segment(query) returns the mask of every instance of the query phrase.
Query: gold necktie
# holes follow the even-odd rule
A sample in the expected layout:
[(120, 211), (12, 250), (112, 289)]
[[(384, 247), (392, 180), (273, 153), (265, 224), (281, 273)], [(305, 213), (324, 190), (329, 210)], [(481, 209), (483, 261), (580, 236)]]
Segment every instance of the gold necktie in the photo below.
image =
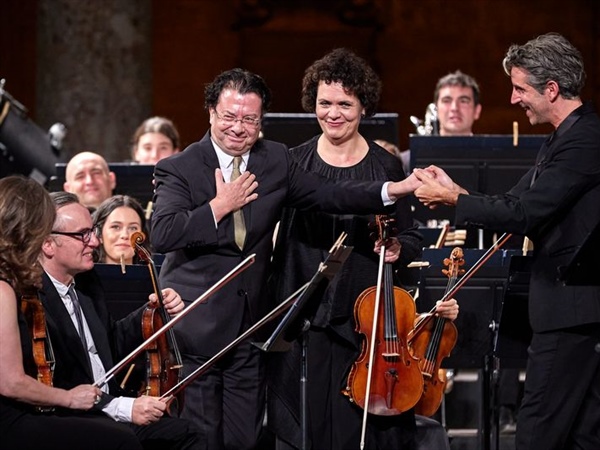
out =
[[(234, 224), (234, 229), (235, 241), (239, 248), (243, 250), (243, 247), (246, 235), (246, 230), (243, 213), (241, 208), (233, 212)], [(242, 156), (236, 156), (233, 160), (233, 169), (230, 181), (233, 181), (238, 178), (241, 174), (240, 167), (242, 160)]]

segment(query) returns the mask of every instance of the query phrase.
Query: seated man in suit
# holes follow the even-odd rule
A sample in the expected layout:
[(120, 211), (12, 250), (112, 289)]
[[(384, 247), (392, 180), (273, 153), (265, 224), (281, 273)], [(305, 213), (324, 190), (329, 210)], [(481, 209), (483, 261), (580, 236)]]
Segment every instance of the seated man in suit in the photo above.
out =
[[(110, 319), (99, 280), (94, 271), (93, 252), (100, 242), (94, 231), (90, 213), (77, 199), (76, 195), (64, 192), (51, 193), (57, 214), (51, 234), (43, 243), (40, 261), (44, 270), (43, 285), (40, 296), (46, 312), (47, 325), (52, 342), (56, 361), (53, 385), (67, 389), (82, 383), (92, 383), (102, 377), (113, 365), (113, 356), (120, 357), (127, 355), (142, 342), (141, 318), (142, 310), (137, 310), (118, 322), (114, 322)], [(106, 415), (108, 420), (114, 419), (135, 434), (145, 448), (176, 449), (205, 449), (200, 431), (188, 421), (165, 416), (167, 405), (158, 398), (144, 395), (136, 398), (118, 396), (118, 387), (113, 381), (102, 387), (103, 392), (91, 414)], [(183, 310), (181, 298), (171, 289), (165, 289), (165, 307), (171, 315)], [(151, 301), (157, 301), (153, 293)]]

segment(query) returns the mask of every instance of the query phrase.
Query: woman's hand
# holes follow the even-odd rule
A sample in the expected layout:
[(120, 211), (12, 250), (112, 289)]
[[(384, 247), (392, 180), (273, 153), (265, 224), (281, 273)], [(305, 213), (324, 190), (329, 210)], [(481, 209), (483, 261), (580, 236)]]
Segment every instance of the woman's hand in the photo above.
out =
[(443, 302), (439, 299), (436, 303), (436, 312), (438, 316), (454, 321), (457, 317), (459, 312), (459, 307), (458, 302), (454, 299), (450, 299)]
[[(396, 237), (393, 237), (386, 240), (385, 256), (384, 261), (386, 263), (393, 263), (399, 259), (401, 249), (401, 245), (399, 241)], [(381, 240), (376, 240), (374, 248), (374, 252), (379, 255), (381, 251), (381, 247), (383, 243)]]

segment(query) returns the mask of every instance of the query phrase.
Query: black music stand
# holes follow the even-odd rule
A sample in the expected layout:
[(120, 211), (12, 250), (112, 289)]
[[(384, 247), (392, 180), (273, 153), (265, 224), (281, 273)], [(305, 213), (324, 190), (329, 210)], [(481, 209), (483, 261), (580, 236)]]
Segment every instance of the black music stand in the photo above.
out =
[(494, 441), (496, 450), (500, 448), (499, 435), (500, 379), (500, 370), (525, 369), (527, 360), (527, 349), (531, 340), (532, 332), (529, 322), (528, 303), (532, 257), (524, 255), (513, 255), (510, 259), (508, 276), (501, 307), (498, 326), (495, 331), (493, 356), (491, 361), (492, 369), (489, 382), (491, 399), (487, 415), (493, 424), (490, 436)]
[(567, 285), (581, 285), (596, 286), (600, 285), (600, 278), (597, 273), (597, 267), (595, 263), (595, 258), (597, 258), (597, 252), (600, 247), (600, 223), (598, 223), (593, 230), (589, 233), (581, 246), (567, 266), (559, 268), (559, 279)]
[[(494, 362), (494, 344), (498, 331), (498, 325), (503, 297), (509, 273), (509, 263), (518, 251), (511, 249), (497, 251), (461, 289), (455, 296), (460, 305), (461, 310), (455, 324), (459, 331), (457, 343), (450, 356), (442, 361), (442, 368), (471, 369), (481, 370), (481, 406), (479, 412), (479, 449), (491, 450), (491, 416), (492, 406), (491, 399)], [(450, 249), (423, 249), (423, 259), (431, 264), (421, 269), (419, 286), (420, 294), (417, 300), (417, 311), (430, 310), (437, 300), (443, 297), (447, 284), (447, 277), (440, 272), (443, 267), (443, 259), (448, 257)], [(472, 249), (464, 249), (465, 268), (469, 268), (484, 254), (484, 250)]]
[(325, 261), (320, 264), (318, 270), (312, 278), (297, 295), (296, 299), (288, 311), (269, 338), (263, 343), (252, 343), (264, 352), (280, 352), (289, 350), (293, 342), (300, 336), (301, 350), (300, 401), (300, 422), (302, 438), (301, 450), (307, 450), (308, 438), (307, 390), (308, 374), (308, 362), (307, 358), (308, 338), (308, 330), (320, 303), (322, 295), (331, 281), (351, 252), (354, 247), (341, 245), (346, 236), (344, 232), (334, 245)]
[(150, 274), (146, 265), (127, 265), (124, 274), (120, 265), (116, 264), (112, 264), (96, 263), (94, 267), (101, 281), (104, 290), (107, 306), (112, 317), (117, 320), (122, 318), (139, 308), (147, 304), (149, 295), (154, 291)]

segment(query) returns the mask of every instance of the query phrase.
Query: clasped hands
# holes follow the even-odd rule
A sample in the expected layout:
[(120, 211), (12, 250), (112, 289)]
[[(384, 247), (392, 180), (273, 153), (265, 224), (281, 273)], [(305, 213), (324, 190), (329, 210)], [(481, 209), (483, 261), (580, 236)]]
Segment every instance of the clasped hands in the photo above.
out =
[(435, 209), (438, 205), (448, 205), (452, 206), (456, 205), (459, 194), (468, 194), (468, 192), (453, 181), (446, 173), (447, 172), (436, 166), (432, 165), (423, 169), (416, 168), (409, 177), (415, 177), (417, 181), (413, 182), (419, 186), (414, 190), (414, 194), (420, 202), (427, 206), (431, 209)]

